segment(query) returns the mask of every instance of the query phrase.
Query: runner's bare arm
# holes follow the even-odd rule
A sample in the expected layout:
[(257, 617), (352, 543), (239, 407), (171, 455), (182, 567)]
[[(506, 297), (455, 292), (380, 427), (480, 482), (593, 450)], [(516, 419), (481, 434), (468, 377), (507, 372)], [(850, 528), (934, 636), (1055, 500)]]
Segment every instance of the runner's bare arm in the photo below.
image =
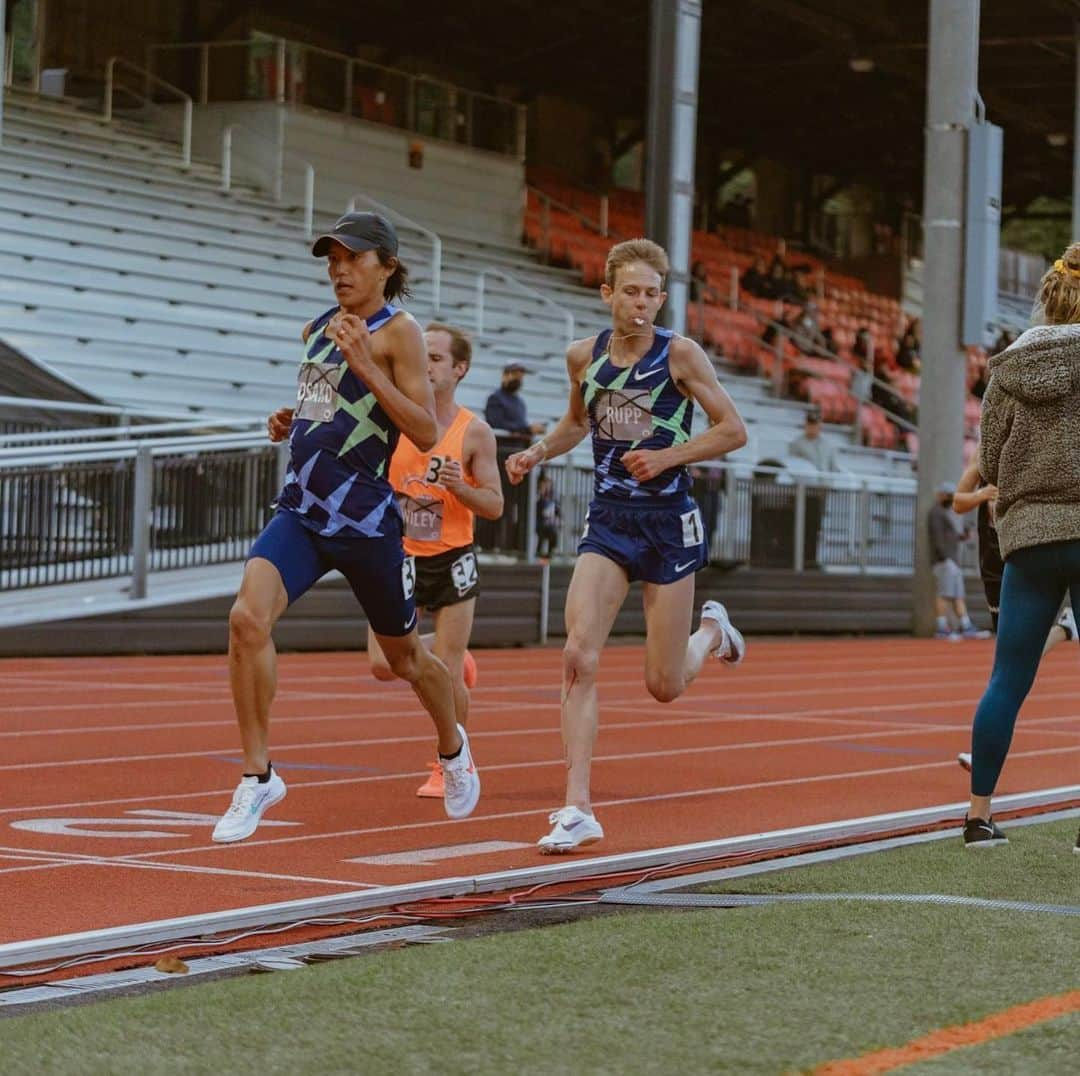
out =
[(996, 486), (988, 485), (979, 488), (980, 476), (977, 461), (973, 460), (964, 471), (957, 485), (957, 489), (954, 495), (952, 505), (954, 512), (962, 515), (978, 506), (983, 502), (996, 499), (998, 490)]
[(422, 331), (413, 317), (404, 314), (394, 317), (380, 333), (381, 343), (385, 343), (391, 372), (389, 377), (375, 360), (372, 338), (363, 319), (346, 314), (334, 325), (333, 336), (352, 372), (364, 381), (394, 425), (422, 451), (429, 451), (437, 441), (434, 397), (428, 374), (427, 352)]
[[(469, 424), (463, 441), (464, 469), (453, 468), (448, 472), (445, 466), (440, 474), (440, 481), (458, 500), (479, 517), (490, 520), (501, 518), (504, 506), (500, 477), (498, 469), (495, 436), (489, 425), (481, 419), (475, 417)], [(465, 482), (464, 473), (470, 474), (475, 485)], [(442, 477), (449, 474), (453, 477)]]
[(545, 434), (542, 439), (524, 451), (511, 455), (506, 462), (506, 470), (512, 484), (518, 484), (537, 464), (568, 452), (583, 440), (589, 433), (588, 415), (581, 393), (581, 384), (590, 361), (595, 337), (576, 341), (568, 349), (566, 360), (570, 386), (569, 401), (567, 411), (551, 431)]

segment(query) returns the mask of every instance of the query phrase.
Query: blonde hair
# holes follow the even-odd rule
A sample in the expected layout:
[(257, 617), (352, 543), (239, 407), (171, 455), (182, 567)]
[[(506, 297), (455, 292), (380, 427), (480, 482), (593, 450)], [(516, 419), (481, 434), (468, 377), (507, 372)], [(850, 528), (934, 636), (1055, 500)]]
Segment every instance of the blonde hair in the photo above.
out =
[(1041, 280), (1038, 294), (1033, 311), (1032, 321), (1038, 324), (1060, 325), (1080, 323), (1080, 241), (1069, 244), (1063, 254), (1046, 273)]
[(464, 364), (467, 373), (471, 365), (472, 349), (471, 338), (464, 330), (444, 322), (432, 321), (425, 327), (425, 332), (445, 332), (450, 338), (450, 352), (453, 364)]
[(635, 238), (618, 243), (612, 247), (607, 256), (605, 267), (605, 283), (610, 287), (614, 286), (616, 275), (619, 269), (635, 262), (641, 262), (653, 269), (660, 275), (662, 284), (668, 273), (670, 267), (667, 254), (661, 246), (647, 238)]

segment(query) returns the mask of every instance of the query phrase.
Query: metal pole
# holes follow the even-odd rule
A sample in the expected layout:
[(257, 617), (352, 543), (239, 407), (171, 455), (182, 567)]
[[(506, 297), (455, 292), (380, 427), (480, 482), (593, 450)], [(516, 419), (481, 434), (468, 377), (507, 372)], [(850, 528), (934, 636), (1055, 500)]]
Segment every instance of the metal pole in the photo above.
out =
[(111, 122), (112, 116), (112, 105), (115, 57), (111, 57), (107, 63), (105, 81), (104, 95), (103, 118), (105, 122)]
[(154, 470), (151, 446), (139, 445), (135, 459), (132, 526), (132, 573), (131, 596), (135, 599), (146, 598), (149, 555)]
[(609, 233), (609, 199), (607, 194), (603, 194), (600, 199), (599, 214), (599, 222), (601, 234), (606, 238)]
[(189, 168), (191, 164), (193, 126), (193, 103), (189, 97), (184, 100), (183, 106), (184, 110), (182, 144), (182, 160), (184, 168)]
[(227, 192), (231, 187), (231, 173), (232, 141), (233, 127), (230, 125), (224, 128), (222, 136), (222, 189)]
[[(793, 545), (794, 549), (793, 565), (794, 571), (800, 572), (804, 571), (805, 558), (806, 488), (800, 476), (797, 480), (795, 495), (795, 516), (794, 525), (795, 529)], [(815, 555), (816, 551), (811, 551), (811, 558)]]
[(276, 466), (277, 486), (279, 490), (284, 487), (289, 464), (290, 454), (290, 441), (287, 439), (277, 444)]
[(729, 298), (729, 305), (731, 309), (737, 310), (739, 303), (739, 272), (737, 266), (731, 266)]
[(965, 361), (960, 344), (964, 273), (965, 157), (967, 131), (976, 111), (980, 0), (930, 0), (926, 151), (923, 217), (924, 225), (924, 290), (922, 387), (919, 417), (919, 454), (914, 593), (914, 630), (925, 637), (933, 633), (935, 591), (926, 521), (939, 482), (957, 477), (962, 467)]
[(667, 250), (671, 267), (666, 287), (668, 298), (658, 320), (679, 333), (685, 332), (693, 213), (698, 72), (701, 13), (701, 0), (651, 0), (650, 32), (651, 38), (646, 205), (647, 234)]
[(433, 252), (432, 275), (433, 305), (433, 315), (438, 318), (441, 307), (441, 277), (442, 243), (438, 235), (432, 235), (432, 242)]
[(309, 239), (313, 234), (313, 215), (315, 180), (315, 169), (309, 162), (306, 166), (305, 183), (304, 220), (305, 234)]
[(483, 271), (477, 276), (476, 307), (476, 331), (477, 337), (482, 337), (484, 329), (484, 285), (487, 272)]
[(538, 486), (539, 478), (539, 469), (534, 467), (528, 474), (527, 485), (526, 526), (527, 530), (525, 544), (526, 562), (531, 564), (536, 562), (537, 539), (536, 530)]
[(345, 70), (345, 99), (343, 111), (347, 117), (352, 116), (352, 104), (354, 93), (354, 68), (353, 61), (350, 59), (346, 61)]
[(539, 637), (538, 641), (540, 645), (545, 645), (548, 639), (549, 625), (550, 587), (550, 563), (546, 562), (541, 565), (540, 610)]
[(867, 485), (864, 481), (857, 494), (858, 514), (859, 518), (858, 531), (859, 546), (858, 551), (858, 561), (860, 570), (864, 575), (867, 571), (869, 560), (870, 517), (871, 501)]

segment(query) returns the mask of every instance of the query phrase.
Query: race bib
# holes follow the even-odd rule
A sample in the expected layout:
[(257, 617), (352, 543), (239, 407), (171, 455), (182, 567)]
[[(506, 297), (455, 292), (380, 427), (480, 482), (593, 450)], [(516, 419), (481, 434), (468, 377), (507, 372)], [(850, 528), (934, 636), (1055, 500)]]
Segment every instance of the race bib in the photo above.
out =
[(694, 507), (693, 509), (680, 515), (682, 525), (683, 545), (688, 548), (700, 545), (704, 539), (702, 520), (699, 507)]
[(329, 422), (333, 420), (337, 403), (337, 391), (345, 366), (341, 364), (305, 362), (300, 365), (297, 382), (297, 399), (295, 413), (296, 418), (319, 422)]
[(618, 441), (640, 441), (650, 436), (653, 432), (650, 391), (644, 390), (622, 390), (605, 390), (598, 394), (595, 413), (598, 435), (604, 439)]
[(443, 520), (443, 501), (433, 498), (415, 498), (406, 494), (399, 497), (399, 502), (405, 526), (405, 536), (416, 541), (435, 542), (440, 540)]
[(475, 555), (471, 550), (455, 560), (451, 566), (451, 577), (459, 596), (463, 596), (478, 583), (478, 568)]

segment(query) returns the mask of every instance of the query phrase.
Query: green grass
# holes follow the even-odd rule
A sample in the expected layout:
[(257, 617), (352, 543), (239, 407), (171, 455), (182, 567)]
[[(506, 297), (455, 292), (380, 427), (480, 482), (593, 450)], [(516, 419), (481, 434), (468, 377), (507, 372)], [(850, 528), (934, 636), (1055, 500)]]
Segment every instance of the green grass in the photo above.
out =
[[(660, 913), (632, 910), (562, 926), (400, 950), (273, 975), (252, 976), (0, 1022), (0, 1071), (14, 1073), (700, 1073), (778, 1073), (905, 1042), (949, 1024), (968, 1021), (1038, 997), (1080, 988), (1080, 918), (916, 906), (842, 904)], [(1075, 822), (1018, 829), (1008, 850), (967, 855), (952, 841), (736, 881), (739, 891), (944, 892), (1080, 903), (1080, 857), (1070, 854)], [(919, 1072), (1075, 1073), (1077, 1017), (1065, 1019), (919, 1066)]]

